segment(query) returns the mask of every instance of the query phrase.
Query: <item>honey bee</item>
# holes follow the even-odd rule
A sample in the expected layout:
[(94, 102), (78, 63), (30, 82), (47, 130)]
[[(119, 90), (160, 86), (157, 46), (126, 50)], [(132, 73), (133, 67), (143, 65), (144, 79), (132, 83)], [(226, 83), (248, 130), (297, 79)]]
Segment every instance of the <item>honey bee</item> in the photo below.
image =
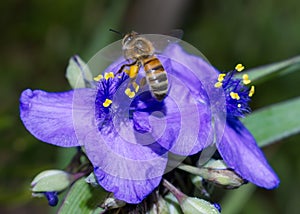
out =
[[(129, 70), (124, 71), (129, 75), (130, 79), (130, 83), (137, 93), (139, 87), (136, 81), (137, 76), (140, 69), (143, 66), (146, 75), (141, 81), (141, 85), (148, 84), (152, 95), (156, 100), (161, 101), (166, 97), (168, 90), (168, 82), (167, 73), (159, 59), (154, 55), (155, 50), (153, 45), (151, 41), (144, 37), (133, 31), (124, 36), (122, 40), (122, 49), (124, 56), (126, 60), (132, 60), (132, 63), (122, 65), (118, 73), (123, 72), (124, 68), (129, 66)], [(126, 90), (130, 92), (129, 86)]]

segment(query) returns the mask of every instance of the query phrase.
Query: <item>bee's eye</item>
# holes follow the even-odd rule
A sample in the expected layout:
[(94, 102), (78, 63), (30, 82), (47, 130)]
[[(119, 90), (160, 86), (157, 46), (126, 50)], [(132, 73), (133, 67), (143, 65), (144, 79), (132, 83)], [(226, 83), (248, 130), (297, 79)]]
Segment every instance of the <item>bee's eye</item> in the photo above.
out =
[(125, 36), (124, 43), (124, 44), (128, 43), (134, 38), (132, 37), (134, 36), (130, 35), (126, 37)]

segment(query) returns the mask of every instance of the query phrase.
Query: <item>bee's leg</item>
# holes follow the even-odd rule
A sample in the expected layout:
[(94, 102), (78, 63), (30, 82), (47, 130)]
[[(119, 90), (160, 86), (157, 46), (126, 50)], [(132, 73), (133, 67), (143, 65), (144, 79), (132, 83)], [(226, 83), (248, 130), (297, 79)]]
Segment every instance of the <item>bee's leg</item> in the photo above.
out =
[(117, 72), (116, 74), (122, 73), (125, 67), (129, 67), (134, 65), (137, 64), (137, 61), (134, 61), (134, 62), (126, 64), (123, 64)]
[(134, 65), (131, 65), (128, 73), (127, 73), (130, 78), (130, 83), (134, 89), (135, 92), (138, 92), (139, 88), (139, 86), (136, 82), (136, 80), (138, 73), (139, 70), (141, 65), (138, 63)]
[(140, 81), (140, 86), (143, 87), (147, 84), (146, 77), (143, 77)]
[[(125, 71), (129, 77), (130, 78), (130, 82), (129, 82), (125, 91), (125, 95), (126, 93), (128, 97), (133, 98), (138, 91), (139, 90), (139, 86), (136, 82), (137, 75), (141, 65), (141, 64), (137, 62), (134, 64), (130, 65), (130, 66), (129, 70)], [(132, 86), (134, 90), (135, 91), (131, 91), (130, 86)]]

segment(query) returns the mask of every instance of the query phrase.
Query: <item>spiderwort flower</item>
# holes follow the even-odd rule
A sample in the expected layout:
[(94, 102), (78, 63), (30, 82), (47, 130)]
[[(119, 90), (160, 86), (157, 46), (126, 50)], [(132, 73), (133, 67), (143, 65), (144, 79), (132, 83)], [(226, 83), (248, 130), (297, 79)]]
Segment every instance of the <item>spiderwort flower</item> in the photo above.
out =
[[(117, 61), (110, 65), (103, 74), (95, 77), (96, 88), (80, 88), (65, 92), (53, 93), (28, 89), (23, 92), (20, 99), (20, 116), (25, 126), (36, 138), (47, 143), (64, 147), (84, 146), (87, 155), (94, 167), (94, 173), (99, 184), (109, 192), (113, 192), (116, 199), (123, 200), (129, 203), (139, 203), (160, 184), (162, 176), (166, 171), (168, 152), (184, 156), (194, 154), (211, 145), (216, 133), (224, 137), (216, 142), (216, 146), (227, 165), (233, 169), (242, 177), (260, 186), (267, 188), (273, 188), (278, 185), (279, 180), (265, 159), (262, 152), (257, 146), (253, 137), (237, 118), (248, 109), (247, 104), (250, 99), (249, 90), (247, 100), (241, 93), (243, 87), (237, 85), (233, 95), (229, 95), (236, 103), (231, 102), (227, 94), (231, 89), (230, 78), (222, 80), (225, 94), (225, 103), (227, 115), (224, 127), (215, 121), (220, 121), (214, 114), (211, 97), (218, 98), (214, 96), (215, 86), (219, 73), (202, 58), (188, 54), (178, 45), (174, 44), (169, 46), (159, 58), (168, 73), (169, 87), (168, 96), (161, 102), (155, 100), (149, 91), (133, 89), (127, 90), (129, 80), (126, 73), (117, 74), (120, 67), (124, 62)], [(240, 105), (241, 110), (235, 111), (234, 105)], [(207, 90), (207, 85), (211, 86), (213, 92)], [(142, 78), (143, 71), (140, 71), (138, 79)], [(224, 86), (228, 83), (228, 91)], [(216, 123), (213, 128), (213, 121)]]
[[(65, 147), (84, 146), (87, 155), (94, 167), (94, 173), (99, 184), (108, 191), (113, 192), (115, 197), (128, 203), (139, 203), (158, 186), (163, 175), (166, 171), (168, 152), (185, 156), (199, 152), (211, 142), (211, 116), (208, 97), (201, 83), (189, 69), (181, 70), (175, 68), (180, 66), (175, 62), (171, 62), (168, 58), (161, 56), (161, 61), (168, 72), (169, 86), (168, 96), (161, 102), (154, 99), (149, 91), (130, 92), (126, 91), (129, 80), (126, 73), (116, 74), (123, 62), (116, 62), (109, 66), (104, 74), (95, 77), (97, 88), (82, 88), (60, 93), (50, 93), (39, 90), (33, 90), (28, 89), (23, 92), (20, 99), (20, 108), (21, 118), (26, 128), (36, 137), (42, 141), (55, 145)], [(207, 71), (212, 67), (204, 62), (203, 66)]]
[[(215, 72), (219, 74), (214, 83), (214, 87), (217, 89), (223, 90), (226, 107), (225, 127), (217, 123), (215, 124), (216, 134), (221, 133), (220, 138), (216, 141), (216, 146), (225, 163), (244, 179), (249, 181), (261, 187), (268, 189), (272, 189), (278, 186), (280, 181), (274, 171), (269, 165), (262, 152), (257, 145), (255, 139), (242, 123), (238, 119), (251, 111), (248, 104), (254, 93), (254, 86), (248, 87), (251, 81), (245, 73), (241, 79), (235, 78), (234, 74), (243, 70), (245, 66), (238, 64), (235, 69), (235, 70), (226, 74), (220, 74), (216, 69)], [(197, 70), (197, 68), (202, 67), (204, 62), (202, 58), (186, 54), (180, 46), (170, 46), (166, 51), (166, 55), (172, 55), (172, 59), (185, 65), (188, 64), (191, 70)], [(205, 70), (199, 70), (203, 72), (203, 75), (206, 75)], [(213, 114), (216, 117), (223, 114)], [(215, 121), (221, 121), (217, 118), (214, 118)]]

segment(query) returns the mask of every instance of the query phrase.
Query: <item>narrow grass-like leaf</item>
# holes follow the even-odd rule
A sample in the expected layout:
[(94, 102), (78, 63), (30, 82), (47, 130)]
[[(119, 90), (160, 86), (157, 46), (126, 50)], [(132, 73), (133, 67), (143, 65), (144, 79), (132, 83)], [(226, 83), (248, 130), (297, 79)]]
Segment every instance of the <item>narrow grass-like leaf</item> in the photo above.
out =
[[(115, 30), (120, 30), (120, 26), (123, 20), (125, 12), (128, 7), (128, 0), (118, 1), (120, 0), (111, 0), (108, 5), (106, 9), (103, 12), (103, 16), (101, 20), (99, 20), (99, 25), (95, 27), (95, 31), (90, 41), (82, 55), (85, 57), (89, 58), (99, 51), (101, 49), (112, 42), (115, 38), (115, 34), (109, 31), (110, 28), (117, 29)], [(118, 38), (122, 40), (122, 37)]]
[(71, 188), (64, 201), (58, 212), (60, 214), (78, 213), (85, 214), (89, 214), (100, 213), (104, 210), (98, 206), (103, 202), (103, 201), (107, 194), (104, 190), (99, 187), (97, 188), (93, 187), (87, 183), (86, 183), (84, 178), (82, 178), (76, 182)]
[(300, 56), (297, 56), (290, 59), (279, 62), (274, 63), (267, 65), (262, 66), (255, 68), (249, 69), (242, 73), (243, 74), (238, 74), (241, 75), (247, 73), (252, 81), (256, 83), (261, 82), (266, 80), (280, 75), (284, 75), (295, 71), (300, 70)]
[(251, 184), (249, 184), (241, 187), (240, 188), (233, 191), (231, 191), (227, 193), (225, 198), (221, 201), (222, 209), (222, 214), (236, 214), (241, 213), (242, 210), (245, 205), (249, 200), (249, 199), (253, 194), (256, 188), (257, 187)]
[(298, 133), (300, 132), (300, 121), (299, 117), (300, 113), (300, 97), (280, 103), (269, 106), (260, 110), (255, 111), (244, 119), (243, 118), (243, 122), (257, 140), (259, 146), (262, 147), (270, 144), (282, 139)]

